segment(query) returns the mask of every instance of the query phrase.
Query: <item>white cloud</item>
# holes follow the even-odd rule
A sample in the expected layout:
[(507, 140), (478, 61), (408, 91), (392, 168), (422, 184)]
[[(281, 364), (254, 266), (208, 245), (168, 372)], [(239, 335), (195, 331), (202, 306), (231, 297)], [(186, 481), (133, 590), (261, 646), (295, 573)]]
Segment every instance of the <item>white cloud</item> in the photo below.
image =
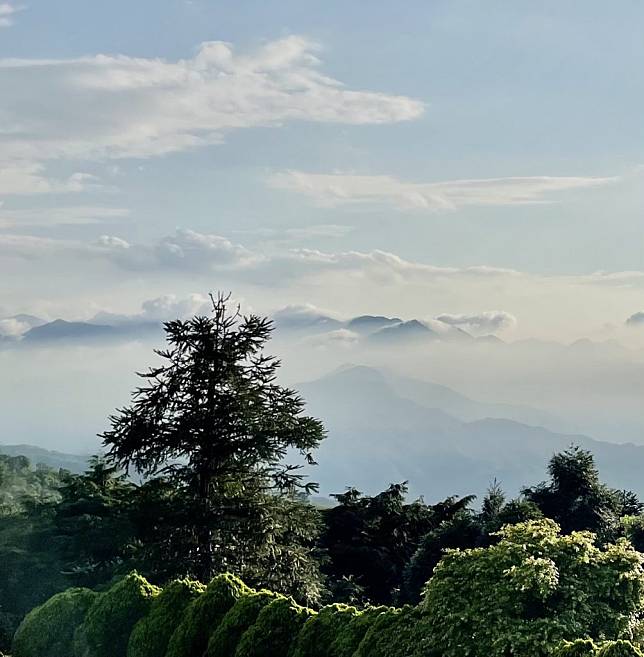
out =
[(2, 119), (0, 151), (6, 161), (38, 162), (55, 158), (89, 159), (94, 158), (150, 157), (216, 143), (230, 130), (260, 126), (276, 126), (288, 121), (308, 121), (350, 124), (379, 124), (414, 119), (423, 112), (423, 104), (411, 98), (345, 88), (340, 82), (321, 74), (316, 44), (298, 35), (267, 43), (254, 53), (237, 53), (229, 43), (209, 42), (201, 44), (193, 58), (175, 61), (159, 59), (104, 55), (56, 60), (0, 59), (0, 115)]
[(91, 224), (125, 218), (130, 215), (130, 211), (125, 208), (94, 206), (60, 206), (43, 209), (35, 209), (5, 210), (0, 202), (0, 228), (14, 228), (18, 226), (39, 226)]
[(443, 323), (462, 328), (474, 334), (482, 335), (487, 334), (492, 334), (512, 328), (516, 325), (517, 321), (513, 315), (504, 311), (485, 311), (485, 312), (470, 314), (442, 314), (434, 318)]
[[(29, 195), (80, 192), (98, 188), (98, 179), (91, 174), (80, 172), (75, 173), (65, 179), (56, 179), (45, 175), (45, 168), (42, 164), (30, 161), (4, 162), (0, 158), (0, 197), (16, 195)], [(0, 146), (3, 141), (3, 136), (0, 130)]]
[(16, 318), (6, 318), (4, 319), (0, 319), (0, 339), (5, 338), (18, 338), (32, 327), (28, 322), (21, 321)]
[(267, 181), (271, 187), (300, 193), (307, 196), (319, 205), (330, 207), (345, 205), (373, 205), (382, 204), (404, 210), (416, 210), (432, 212), (449, 211), (468, 206), (496, 206), (532, 204), (545, 202), (551, 194), (568, 190), (594, 187), (618, 181), (613, 177), (561, 177), (543, 176), (441, 181), (429, 183), (414, 183), (402, 181), (392, 176), (380, 175), (359, 175), (339, 173), (329, 174), (315, 174), (298, 171), (287, 171), (271, 175)]
[(206, 315), (210, 313), (212, 306), (210, 299), (203, 295), (194, 293), (182, 298), (172, 294), (163, 295), (153, 299), (147, 300), (142, 303), (140, 312), (132, 314), (120, 314), (107, 311), (100, 311), (92, 318), (93, 322), (101, 324), (118, 325), (156, 324), (177, 319), (185, 319), (197, 315)]
[(23, 9), (22, 7), (18, 7), (13, 4), (9, 2), (0, 2), (0, 28), (12, 26), (14, 22), (14, 15)]

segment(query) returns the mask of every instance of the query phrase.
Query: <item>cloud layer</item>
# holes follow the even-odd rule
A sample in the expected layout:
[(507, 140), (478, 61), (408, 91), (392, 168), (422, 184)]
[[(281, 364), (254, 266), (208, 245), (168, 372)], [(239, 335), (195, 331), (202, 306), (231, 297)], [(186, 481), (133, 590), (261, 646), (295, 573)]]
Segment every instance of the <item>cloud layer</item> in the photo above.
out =
[(261, 126), (274, 126), (287, 121), (308, 121), (353, 124), (380, 124), (417, 118), (423, 111), (423, 104), (411, 98), (346, 88), (338, 81), (320, 73), (316, 44), (302, 37), (292, 36), (265, 44), (255, 52), (237, 53), (230, 44), (218, 41), (202, 43), (193, 58), (175, 61), (106, 55), (54, 60), (0, 59), (0, 114), (3, 118), (3, 129), (0, 135), (0, 151), (4, 160), (24, 162), (23, 166), (57, 158), (78, 159), (138, 157), (143, 158), (190, 149), (219, 142), (229, 130)]
[(543, 176), (441, 181), (429, 183), (410, 183), (388, 175), (320, 174), (308, 173), (300, 171), (288, 171), (271, 175), (267, 181), (271, 187), (300, 193), (312, 199), (316, 204), (327, 207), (335, 207), (343, 205), (371, 205), (382, 204), (404, 210), (447, 211), (469, 206), (499, 206), (541, 203), (548, 201), (552, 194), (569, 190), (595, 187), (618, 181), (613, 177), (561, 177)]

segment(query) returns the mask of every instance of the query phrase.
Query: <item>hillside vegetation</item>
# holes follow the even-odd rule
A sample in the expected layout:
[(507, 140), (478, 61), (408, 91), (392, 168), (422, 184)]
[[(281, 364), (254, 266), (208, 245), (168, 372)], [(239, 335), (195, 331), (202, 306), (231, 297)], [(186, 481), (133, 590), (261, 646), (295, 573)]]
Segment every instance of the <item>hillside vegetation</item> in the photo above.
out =
[[(226, 297), (213, 298), (213, 315), (166, 324), (167, 348), (159, 352), (161, 363), (142, 375), (145, 384), (133, 393), (131, 405), (116, 411), (102, 437), (106, 455), (92, 458), (82, 474), (32, 464), (23, 456), (0, 456), (0, 650), (12, 650), (14, 657), (481, 657), (638, 656), (644, 636), (644, 505), (636, 494), (603, 484), (592, 453), (574, 445), (551, 455), (543, 483), (524, 486), (518, 496), (508, 497), (495, 482), (477, 505), (473, 495), (445, 497), (433, 502), (408, 498), (407, 482), (385, 483), (382, 492), (370, 496), (352, 487), (333, 495), (335, 505), (322, 508), (310, 502), (318, 487), (307, 478), (326, 432), (320, 421), (305, 413), (305, 403), (297, 392), (276, 383), (279, 362), (262, 351), (273, 327), (267, 319), (228, 310)], [(359, 471), (364, 459), (359, 450), (348, 465)]]

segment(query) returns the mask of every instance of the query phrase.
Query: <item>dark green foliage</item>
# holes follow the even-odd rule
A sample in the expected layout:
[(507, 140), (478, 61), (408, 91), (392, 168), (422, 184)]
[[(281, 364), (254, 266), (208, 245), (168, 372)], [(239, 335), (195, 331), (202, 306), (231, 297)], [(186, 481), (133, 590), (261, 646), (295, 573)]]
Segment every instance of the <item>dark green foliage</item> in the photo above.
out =
[(437, 528), (432, 530), (422, 539), (421, 543), (405, 569), (401, 599), (408, 602), (418, 602), (426, 582), (432, 575), (434, 569), (444, 555), (446, 549), (475, 547), (483, 542), (484, 534), (481, 525), (473, 514), (467, 511), (461, 511), (452, 518), (441, 523)]
[(55, 509), (51, 539), (56, 546), (62, 565), (61, 569), (68, 573), (71, 583), (94, 588), (109, 583), (116, 574), (125, 574), (131, 570), (132, 545), (136, 543), (136, 529), (132, 521), (130, 510), (137, 496), (137, 488), (114, 466), (107, 463), (103, 457), (92, 457), (88, 470), (84, 474), (70, 477), (60, 491), (62, 499)]
[(95, 601), (99, 594), (87, 589), (74, 588), (55, 595), (40, 606), (35, 608), (24, 618), (17, 631), (13, 640), (12, 653), (15, 657), (71, 657), (73, 653), (73, 641), (75, 631), (83, 622), (89, 608)]
[(624, 491), (616, 491), (601, 483), (593, 455), (588, 451), (575, 446), (553, 456), (548, 466), (550, 481), (531, 488), (524, 489), (523, 493), (526, 499), (536, 504), (545, 516), (556, 521), (565, 533), (578, 530), (589, 530), (595, 532), (603, 542), (615, 540), (620, 534), (621, 525), (618, 519), (622, 516), (642, 513), (642, 505), (634, 494)]
[(642, 657), (643, 653), (639, 648), (629, 641), (623, 640), (601, 642), (594, 657)]
[(269, 591), (263, 590), (240, 597), (226, 614), (221, 622), (212, 634), (208, 643), (207, 657), (235, 657), (237, 647), (244, 632), (254, 624), (263, 608), (281, 596)]
[(165, 657), (188, 657), (201, 656), (206, 651), (210, 635), (215, 631), (224, 617), (240, 597), (253, 593), (242, 581), (229, 573), (216, 576), (209, 584), (204, 593), (191, 602), (186, 609), (182, 619), (171, 636)]
[(186, 609), (190, 603), (203, 593), (206, 587), (200, 583), (192, 580), (183, 579), (170, 582), (152, 602), (149, 613), (136, 624), (130, 636), (127, 648), (127, 657), (163, 657), (166, 652), (170, 638), (180, 622)]
[(272, 602), (261, 610), (256, 621), (242, 636), (238, 645), (235, 657), (288, 657), (298, 635), (303, 625), (314, 612), (298, 605), (294, 601), (287, 598), (281, 598)]
[(555, 651), (555, 657), (593, 657), (597, 648), (597, 647), (594, 641), (590, 639), (575, 639), (577, 640), (563, 642)]
[(77, 630), (74, 643), (75, 649), (75, 657), (126, 657), (128, 640), (135, 624), (148, 613), (153, 599), (159, 594), (160, 590), (136, 573), (131, 573), (116, 583), (107, 591), (99, 596), (91, 606), (82, 624)]
[(338, 635), (345, 627), (358, 613), (357, 608), (343, 604), (332, 604), (322, 608), (318, 614), (308, 619), (299, 634), (293, 650), (292, 657), (332, 657), (331, 646)]
[[(207, 582), (215, 573), (230, 570), (245, 577), (244, 569), (263, 553), (275, 534), (265, 528), (281, 524), (272, 517), (271, 503), (280, 496), (317, 490), (315, 484), (305, 482), (300, 466), (286, 464), (286, 455), (298, 453), (308, 465), (314, 464), (312, 453), (325, 435), (321, 422), (304, 414), (304, 402), (296, 392), (275, 383), (280, 362), (262, 352), (273, 331), (271, 320), (253, 315), (242, 317), (239, 311), (227, 308), (228, 297), (220, 296), (213, 300), (212, 315), (165, 323), (167, 348), (156, 352), (163, 362), (142, 375), (147, 383), (134, 393), (132, 404), (111, 417), (111, 429), (102, 434), (110, 459), (147, 477), (167, 476), (175, 487), (183, 514), (170, 516), (177, 524), (157, 534), (165, 552), (174, 553), (186, 572)], [(288, 564), (281, 571), (291, 570), (291, 579), (315, 580), (309, 588), (319, 587), (320, 579), (315, 561), (308, 557), (310, 550), (302, 549), (297, 559), (289, 558), (289, 549), (275, 554), (276, 559), (286, 554)], [(303, 549), (313, 537), (306, 535)]]
[(9, 650), (13, 635), (18, 625), (26, 613), (69, 585), (60, 573), (61, 566), (50, 539), (52, 509), (60, 499), (59, 490), (70, 475), (66, 470), (54, 470), (42, 465), (32, 466), (28, 458), (21, 456), (9, 456), (2, 454), (0, 458), (0, 562), (3, 566), (0, 570), (0, 650)]
[(405, 607), (401, 608), (388, 610), (379, 615), (365, 635), (353, 657), (428, 657), (431, 653), (428, 634), (425, 625), (422, 610), (417, 607)]
[[(323, 570), (330, 580), (329, 587), (336, 600), (353, 603), (358, 596), (353, 592), (362, 591), (365, 600), (377, 603), (389, 604), (394, 601), (402, 584), (403, 571), (420, 543), (421, 538), (442, 521), (467, 505), (471, 498), (462, 499), (450, 498), (434, 506), (428, 506), (419, 500), (406, 504), (407, 485), (403, 483), (391, 486), (380, 494), (369, 497), (352, 488), (343, 494), (334, 495), (338, 502), (337, 506), (324, 511), (325, 527), (322, 538), (322, 545), (328, 554), (328, 561)], [(349, 581), (358, 586), (352, 590), (346, 585)], [(349, 596), (340, 599), (341, 592), (349, 591)]]
[(388, 607), (381, 606), (377, 607), (368, 607), (354, 614), (350, 621), (341, 626), (331, 646), (329, 653), (329, 657), (353, 657), (354, 653), (358, 648), (360, 644), (367, 632), (381, 614), (389, 610)]

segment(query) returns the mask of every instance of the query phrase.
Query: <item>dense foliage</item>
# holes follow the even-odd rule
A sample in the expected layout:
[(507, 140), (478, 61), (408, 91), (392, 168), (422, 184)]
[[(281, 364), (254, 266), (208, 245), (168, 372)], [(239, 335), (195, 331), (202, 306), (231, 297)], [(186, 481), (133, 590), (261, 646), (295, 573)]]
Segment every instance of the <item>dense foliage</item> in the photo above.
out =
[(186, 579), (171, 581), (152, 602), (149, 613), (136, 624), (129, 638), (127, 649), (127, 657), (153, 657), (157, 655), (165, 655), (171, 637), (183, 618), (186, 608), (204, 592), (205, 588), (201, 583)]
[(74, 649), (74, 634), (77, 628), (82, 624), (89, 609), (99, 594), (87, 589), (75, 588), (57, 594), (27, 614), (17, 631), (13, 640), (12, 652), (15, 657), (70, 657)]
[(75, 657), (113, 657), (117, 655), (125, 655), (130, 635), (136, 623), (148, 613), (153, 599), (161, 591), (136, 573), (132, 573), (116, 583), (108, 590), (97, 597), (89, 608), (83, 622), (75, 633), (74, 646)]
[(549, 654), (563, 641), (580, 637), (599, 638), (631, 638), (641, 611), (644, 588), (643, 557), (623, 539), (602, 549), (596, 545), (594, 535), (588, 532), (576, 532), (563, 536), (553, 520), (540, 520), (508, 526), (501, 530), (499, 542), (489, 547), (451, 551), (441, 560), (427, 586), (423, 605), (428, 618), (428, 631), (436, 648), (446, 657), (460, 657), (471, 655), (536, 657)]

